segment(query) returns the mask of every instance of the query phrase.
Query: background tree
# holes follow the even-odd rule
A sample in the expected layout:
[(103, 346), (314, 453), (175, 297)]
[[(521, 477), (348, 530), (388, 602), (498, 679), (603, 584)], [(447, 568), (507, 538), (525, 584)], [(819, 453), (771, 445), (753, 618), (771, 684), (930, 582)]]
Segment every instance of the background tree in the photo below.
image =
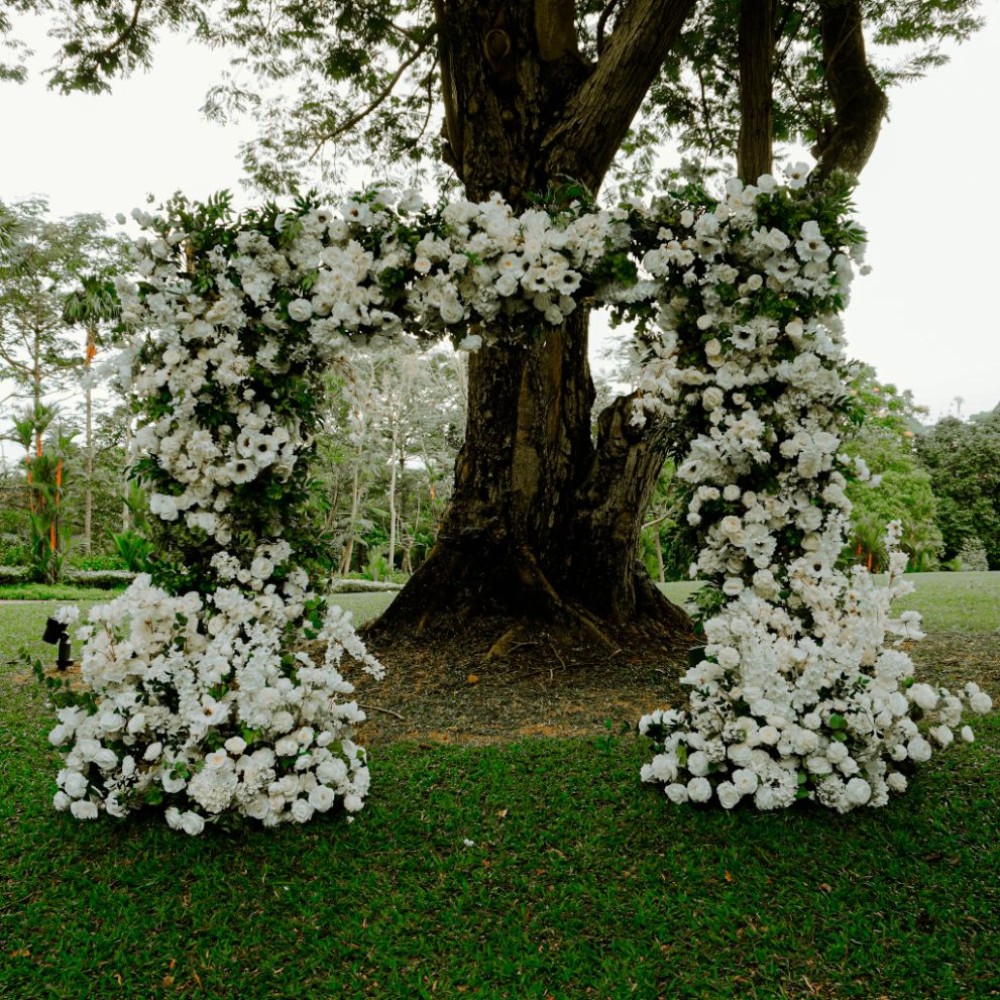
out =
[(994, 411), (973, 416), (966, 423), (950, 416), (939, 420), (927, 433), (918, 439), (917, 454), (929, 473), (938, 504), (937, 521), (944, 539), (944, 556), (950, 559), (958, 555), (966, 544), (978, 538), (985, 549), (990, 569), (1000, 569), (1000, 405)]
[[(418, 0), (272, 5), (172, 1), (154, 5), (77, 0), (52, 4), (63, 42), (52, 83), (64, 89), (98, 89), (149, 60), (158, 29), (186, 27), (211, 44), (232, 46), (241, 54), (209, 104), (216, 115), (247, 110), (262, 122), (261, 138), (246, 150), (247, 167), (257, 183), (273, 189), (293, 189), (302, 160), (337, 159), (447, 165), (456, 184), (474, 201), (498, 191), (518, 211), (540, 196), (558, 200), (598, 192), (607, 178), (648, 178), (654, 144), (669, 135), (707, 156), (735, 161), (737, 175), (751, 182), (771, 167), (773, 141), (801, 140), (813, 146), (820, 178), (837, 170), (860, 173), (873, 148), (887, 105), (885, 88), (938, 60), (936, 45), (943, 37), (963, 37), (976, 27), (972, 1), (926, 2), (730, 0)], [(593, 643), (603, 628), (647, 616), (673, 630), (687, 631), (686, 619), (665, 603), (636, 557), (643, 513), (672, 444), (666, 427), (632, 425), (630, 396), (617, 397), (600, 415), (592, 438), (587, 308), (543, 336), (507, 336), (488, 343), (470, 358), (467, 433), (456, 466), (454, 493), (433, 551), (381, 622), (396, 634), (458, 617), (465, 623), (487, 614), (515, 624), (525, 617), (556, 619)], [(909, 51), (904, 60), (877, 51), (904, 41)], [(283, 83), (281, 94), (261, 93), (260, 80)]]
[(25, 400), (33, 411), (72, 382), (85, 362), (86, 348), (68, 336), (71, 326), (64, 314), (64, 297), (79, 286), (85, 274), (102, 265), (110, 268), (120, 256), (120, 241), (107, 235), (105, 219), (97, 214), (84, 214), (58, 220), (49, 219), (46, 199), (32, 198), (0, 206), (0, 216), (8, 219), (8, 231), (12, 234), (5, 247), (0, 247), (0, 377), (15, 383), (15, 397)]
[[(410, 574), (432, 545), (437, 524), (450, 493), (449, 477), (464, 425), (463, 356), (450, 351), (434, 350), (428, 355), (418, 353), (359, 355), (340, 379), (339, 389), (331, 395), (334, 402), (318, 444), (325, 459), (327, 488), (331, 499), (331, 527), (341, 547), (340, 570), (343, 574), (382, 560), (387, 572), (396, 566)], [(391, 565), (387, 554), (395, 553)]]
[[(63, 305), (63, 318), (69, 324), (78, 324), (84, 328), (86, 337), (83, 378), (85, 407), (84, 422), (84, 448), (85, 464), (83, 480), (84, 492), (84, 516), (81, 540), (84, 551), (89, 554), (92, 549), (92, 518), (95, 450), (93, 408), (93, 394), (94, 382), (93, 365), (102, 331), (120, 314), (120, 305), (113, 281), (114, 273), (110, 269), (104, 273), (82, 274), (80, 287), (67, 293)], [(120, 262), (119, 269), (124, 269), (124, 262)]]
[(858, 404), (858, 425), (855, 434), (845, 443), (844, 450), (864, 460), (873, 474), (879, 478), (878, 485), (853, 481), (848, 486), (847, 493), (853, 505), (852, 518), (853, 529), (849, 557), (880, 571), (888, 558), (884, 546), (885, 526), (898, 519), (902, 525), (901, 547), (909, 557), (909, 569), (919, 571), (933, 568), (943, 546), (943, 538), (936, 522), (938, 507), (929, 472), (921, 465), (917, 455), (916, 440), (927, 431), (921, 422), (927, 410), (916, 405), (910, 391), (899, 391), (894, 385), (880, 383), (871, 366), (862, 366), (853, 386)]

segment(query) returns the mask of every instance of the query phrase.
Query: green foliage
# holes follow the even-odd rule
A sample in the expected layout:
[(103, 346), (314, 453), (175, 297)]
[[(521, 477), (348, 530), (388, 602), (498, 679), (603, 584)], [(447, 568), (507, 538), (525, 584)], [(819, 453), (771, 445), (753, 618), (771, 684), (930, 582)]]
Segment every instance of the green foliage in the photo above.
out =
[(153, 551), (152, 544), (147, 538), (135, 531), (130, 530), (111, 534), (111, 539), (120, 560), (125, 569), (135, 573), (146, 572), (149, 567), (150, 557)]
[[(386, 173), (415, 172), (442, 158), (442, 144), (433, 125), (442, 88), (442, 69), (437, 60), (436, 32), (453, 30), (447, 4), (437, 8), (428, 0), (393, 0), (381, 3), (282, 4), (262, 10), (250, 2), (214, 6), (194, 0), (177, 0), (134, 7), (102, 0), (20, 0), (15, 6), (49, 12), (61, 44), (50, 81), (59, 90), (104, 91), (118, 78), (149, 65), (161, 30), (182, 31), (209, 45), (224, 46), (239, 53), (226, 80), (210, 91), (204, 107), (220, 122), (247, 115), (257, 119), (261, 137), (244, 148), (246, 172), (265, 190), (297, 190), (302, 175), (320, 166), (332, 175), (350, 162), (376, 163)], [(648, 186), (655, 164), (654, 149), (670, 138), (708, 158), (732, 157), (739, 133), (738, 35), (739, 5), (727, 0), (710, 0), (692, 6), (681, 36), (668, 55), (624, 144), (617, 177), (624, 191)], [(941, 42), (966, 39), (980, 25), (975, 0), (924, 0), (920, 3), (866, 0), (861, 5), (875, 78), (883, 88), (900, 84), (943, 62)], [(780, 4), (774, 53), (774, 138), (811, 146), (829, 131), (833, 115), (818, 30), (823, 5), (796, 0)], [(573, 5), (580, 63), (593, 67), (626, 5), (580, 0)], [(480, 42), (470, 40), (469, 53), (480, 59)], [(14, 63), (5, 75), (23, 73)], [(0, 34), (11, 27), (0, 19)]]
[(979, 415), (965, 422), (949, 417), (941, 420), (925, 435), (918, 440), (917, 453), (923, 465), (928, 469), (938, 504), (937, 522), (943, 536), (946, 559), (958, 555), (968, 538), (978, 538), (983, 542), (990, 568), (1000, 568), (1000, 407), (989, 413)]
[(909, 558), (908, 569), (921, 572), (934, 568), (944, 543), (937, 522), (938, 507), (929, 472), (921, 466), (917, 456), (915, 441), (925, 430), (919, 420), (926, 412), (916, 405), (909, 391), (900, 392), (894, 385), (877, 382), (875, 370), (862, 365), (853, 383), (855, 409), (853, 433), (844, 441), (844, 451), (864, 460), (872, 473), (880, 479), (877, 485), (857, 481), (849, 484), (847, 494), (853, 505), (851, 540), (845, 555), (847, 560), (871, 565), (877, 571), (885, 567), (887, 560), (884, 539), (886, 527), (891, 521), (900, 520), (903, 530), (900, 545)]

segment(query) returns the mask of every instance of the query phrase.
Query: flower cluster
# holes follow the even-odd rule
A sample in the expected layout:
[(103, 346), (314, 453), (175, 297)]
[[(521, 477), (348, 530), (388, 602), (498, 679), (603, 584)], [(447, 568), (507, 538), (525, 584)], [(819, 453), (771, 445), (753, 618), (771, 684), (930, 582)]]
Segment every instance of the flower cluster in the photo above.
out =
[(647, 311), (643, 335), (648, 348), (634, 420), (667, 419), (679, 429), (677, 478), (687, 487), (687, 526), (698, 554), (691, 575), (707, 582), (699, 599), (704, 612), (705, 655), (681, 680), (691, 691), (687, 708), (653, 712), (639, 723), (660, 751), (642, 771), (643, 780), (661, 783), (672, 802), (717, 800), (727, 809), (746, 798), (762, 809), (775, 809), (807, 797), (843, 812), (861, 805), (884, 805), (890, 792), (906, 789), (906, 769), (952, 741), (965, 709), (988, 712), (991, 700), (972, 683), (959, 693), (915, 683), (913, 663), (900, 645), (922, 637), (915, 611), (891, 618), (891, 602), (908, 589), (896, 526), (890, 526), (891, 571), (883, 587), (860, 567), (847, 574), (836, 568), (846, 541), (850, 504), (844, 492), (849, 478), (869, 479), (865, 465), (840, 453), (843, 431), (852, 407), (839, 312), (846, 305), (854, 264), (864, 255), (861, 233), (845, 219), (848, 188), (805, 189), (801, 180), (780, 188), (770, 176), (754, 185), (729, 182), (726, 198), (697, 212), (679, 203), (642, 265), (661, 285), (656, 311)]
[(58, 709), (59, 722), (48, 738), (64, 752), (54, 805), (80, 819), (96, 818), (100, 809), (118, 818), (143, 805), (163, 805), (169, 825), (193, 834), (224, 814), (246, 815), (269, 826), (288, 821), (304, 822), (340, 803), (349, 814), (360, 809), (370, 781), (364, 754), (350, 739), (352, 727), (365, 718), (355, 702), (341, 700), (353, 690), (337, 669), (344, 651), (360, 659), (368, 671), (380, 676), (381, 668), (365, 651), (340, 608), (331, 608), (317, 636), (326, 643), (325, 659), (318, 663), (304, 650), (288, 656), (289, 628), (300, 641), (305, 638), (295, 600), (269, 586), (258, 594), (236, 587), (218, 589), (205, 599), (193, 591), (176, 597), (157, 587), (144, 574), (124, 595), (94, 609), (78, 636), (84, 642), (80, 669), (89, 694), (84, 701)]

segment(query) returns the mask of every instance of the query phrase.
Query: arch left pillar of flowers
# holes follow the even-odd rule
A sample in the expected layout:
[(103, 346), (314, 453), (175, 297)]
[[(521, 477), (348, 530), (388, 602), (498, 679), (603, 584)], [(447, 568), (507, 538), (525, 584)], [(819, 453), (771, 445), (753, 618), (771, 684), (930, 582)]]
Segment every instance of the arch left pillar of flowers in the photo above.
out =
[[(296, 308), (293, 298), (279, 290), (277, 306), (269, 298), (289, 269), (260, 228), (277, 220), (250, 216), (233, 227), (223, 198), (193, 210), (177, 199), (159, 220), (137, 213), (152, 234), (135, 245), (135, 264), (143, 279), (137, 286), (119, 285), (126, 317), (139, 331), (124, 363), (138, 415), (135, 470), (148, 487), (156, 556), (153, 567), (110, 603), (94, 608), (80, 633), (83, 691), (66, 694), (50, 739), (63, 753), (54, 805), (81, 819), (125, 815), (145, 805), (163, 808), (169, 826), (194, 834), (225, 817), (246, 816), (271, 826), (340, 808), (351, 814), (361, 809), (370, 783), (365, 752), (352, 741), (354, 725), (365, 719), (338, 667), (345, 652), (378, 677), (382, 666), (368, 654), (343, 611), (323, 601), (314, 491), (308, 473), (322, 397), (321, 375), (332, 359), (287, 318)], [(63, 620), (73, 621), (75, 609), (63, 609)]]

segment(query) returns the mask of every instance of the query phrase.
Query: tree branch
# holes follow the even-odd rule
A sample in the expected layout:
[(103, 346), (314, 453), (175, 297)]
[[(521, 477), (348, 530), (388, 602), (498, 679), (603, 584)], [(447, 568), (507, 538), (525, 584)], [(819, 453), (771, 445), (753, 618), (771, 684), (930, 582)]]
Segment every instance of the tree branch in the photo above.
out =
[(137, 27), (141, 8), (145, 0), (135, 0), (135, 6), (129, 23), (115, 39), (107, 46), (86, 53), (83, 58), (98, 59), (112, 54), (122, 45), (126, 43)]
[(382, 91), (378, 93), (368, 105), (351, 115), (329, 132), (319, 137), (310, 158), (314, 159), (322, 146), (347, 132), (375, 110), (388, 99), (406, 70), (426, 51), (435, 36), (435, 32), (431, 32), (409, 57), (399, 65)]
[[(594, 191), (598, 187), (671, 48), (675, 44), (696, 0), (629, 0), (622, 10), (594, 70), (567, 102), (565, 114), (549, 131), (541, 145), (549, 176), (567, 175), (582, 181)], [(608, 100), (608, 94), (615, 94), (615, 101)]]
[(607, 21), (620, 0), (609, 0), (600, 14), (596, 28), (596, 46), (599, 57), (603, 52), (605, 40), (604, 35)]
[(462, 120), (458, 112), (454, 79), (452, 71), (449, 49), (444, 43), (445, 26), (447, 18), (443, 0), (434, 0), (434, 7), (436, 23), (435, 34), (438, 40), (438, 55), (440, 67), (442, 98), (445, 112), (444, 129), (451, 156), (445, 158), (458, 177), (462, 178), (463, 143), (462, 128)]
[(874, 149), (882, 123), (888, 108), (888, 99), (878, 84), (867, 61), (863, 29), (864, 23), (859, 0), (823, 0), (820, 6), (820, 30), (822, 42), (825, 79), (834, 108), (834, 118), (827, 131), (819, 137), (813, 152), (819, 162), (817, 173), (821, 178), (838, 169), (859, 175)]

